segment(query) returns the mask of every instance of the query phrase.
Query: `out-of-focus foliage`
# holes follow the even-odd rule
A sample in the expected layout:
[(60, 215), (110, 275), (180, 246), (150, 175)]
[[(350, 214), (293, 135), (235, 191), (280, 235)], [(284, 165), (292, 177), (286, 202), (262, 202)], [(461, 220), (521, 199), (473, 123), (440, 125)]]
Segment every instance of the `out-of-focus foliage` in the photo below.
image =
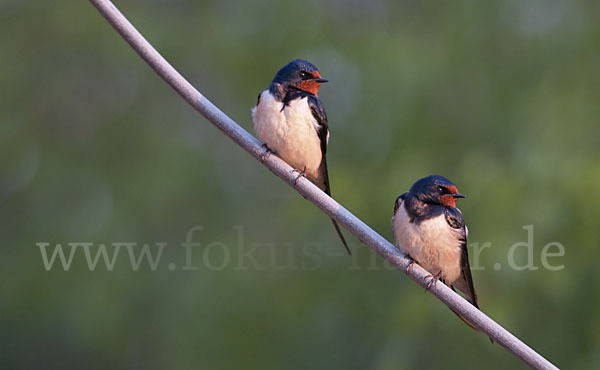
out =
[[(468, 328), (445, 307), (346, 233), (355, 255), (347, 258), (327, 218), (228, 140), (170, 90), (117, 35), (88, 2), (4, 0), (0, 10), (0, 368), (96, 368), (151, 369), (180, 368), (317, 369), (511, 368), (523, 365), (487, 337)], [(600, 280), (598, 276), (600, 199), (600, 4), (589, 1), (464, 1), (442, 2), (398, 1), (118, 1), (118, 5), (133, 23), (198, 89), (245, 128), (252, 131), (250, 112), (259, 91), (267, 87), (277, 69), (294, 58), (307, 58), (331, 81), (320, 90), (331, 126), (329, 161), (334, 197), (389, 239), (393, 200), (419, 178), (434, 173), (449, 177), (467, 197), (459, 203), (469, 226), (472, 264), (477, 246), (491, 245), (480, 252), (473, 276), (483, 310), (560, 367), (600, 368)], [(101, 244), (137, 242), (136, 255), (144, 244), (167, 243), (155, 272), (145, 263), (133, 272), (124, 246), (112, 271), (101, 262), (92, 272), (80, 247), (68, 272), (57, 263), (46, 272), (37, 242), (49, 242), (48, 253), (60, 242), (68, 255), (68, 242), (91, 242), (93, 254)], [(534, 225), (532, 256), (537, 270), (515, 270), (508, 264), (510, 246), (527, 240), (526, 225)], [(563, 244), (566, 256), (549, 258), (550, 265), (565, 267), (554, 272), (541, 265), (542, 249), (551, 241)], [(181, 245), (191, 227), (200, 225), (191, 261), (199, 270), (182, 270), (187, 252)], [(526, 265), (527, 252), (521, 246), (514, 255), (517, 265)]]

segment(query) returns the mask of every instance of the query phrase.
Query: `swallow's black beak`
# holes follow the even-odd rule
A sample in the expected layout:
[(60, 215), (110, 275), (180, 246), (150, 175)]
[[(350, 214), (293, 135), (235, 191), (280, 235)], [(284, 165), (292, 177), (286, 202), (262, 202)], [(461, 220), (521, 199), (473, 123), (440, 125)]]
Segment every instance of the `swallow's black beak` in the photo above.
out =
[(324, 83), (328, 82), (328, 80), (324, 78), (315, 78), (314, 81), (320, 83)]
[(458, 193), (456, 193), (451, 195), (455, 198), (465, 198), (465, 195)]

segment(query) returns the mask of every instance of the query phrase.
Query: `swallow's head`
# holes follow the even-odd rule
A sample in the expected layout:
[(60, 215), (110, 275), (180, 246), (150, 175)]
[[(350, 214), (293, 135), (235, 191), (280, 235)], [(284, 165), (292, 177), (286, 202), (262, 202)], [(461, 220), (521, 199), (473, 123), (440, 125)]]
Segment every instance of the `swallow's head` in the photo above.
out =
[(415, 182), (409, 192), (417, 197), (420, 201), (431, 204), (456, 207), (457, 198), (464, 198), (465, 196), (459, 193), (457, 187), (449, 180), (441, 176), (433, 175), (421, 179)]
[(289, 63), (278, 71), (272, 83), (281, 85), (284, 89), (291, 88), (296, 88), (310, 93), (316, 95), (318, 92), (321, 84), (328, 81), (322, 77), (316, 66), (305, 60), (298, 59)]

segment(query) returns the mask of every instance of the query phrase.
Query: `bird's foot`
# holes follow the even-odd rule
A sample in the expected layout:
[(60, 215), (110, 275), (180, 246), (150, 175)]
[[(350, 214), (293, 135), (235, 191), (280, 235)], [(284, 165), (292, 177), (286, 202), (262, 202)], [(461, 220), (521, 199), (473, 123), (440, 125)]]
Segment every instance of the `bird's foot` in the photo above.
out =
[(432, 275), (430, 274), (425, 277), (425, 280), (429, 280), (425, 289), (426, 293), (432, 286), (435, 286), (441, 275), (441, 271), (434, 275)]
[(405, 272), (407, 275), (413, 265), (415, 264), (415, 260), (413, 258), (408, 255), (407, 254), (406, 259), (410, 261), (407, 266), (405, 270)]
[(301, 171), (294, 169), (291, 173), (298, 172), (298, 176), (295, 179), (293, 184), (295, 188), (298, 182), (301, 177), (305, 177), (306, 171), (306, 167), (303, 167), (305, 168)]
[(264, 151), (260, 156), (261, 162), (265, 163), (263, 162), (269, 157), (272, 152), (268, 147), (267, 144), (262, 144), (262, 149), (263, 147)]

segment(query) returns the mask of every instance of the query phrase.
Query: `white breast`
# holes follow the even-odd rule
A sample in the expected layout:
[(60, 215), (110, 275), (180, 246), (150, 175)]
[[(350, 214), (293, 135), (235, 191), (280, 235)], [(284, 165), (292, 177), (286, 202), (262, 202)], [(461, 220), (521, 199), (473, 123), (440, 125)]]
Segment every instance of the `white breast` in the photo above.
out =
[(317, 131), (319, 126), (316, 120), (312, 115), (306, 98), (294, 100), (284, 107), (283, 103), (277, 101), (269, 91), (265, 90), (261, 93), (259, 105), (252, 109), (252, 114), (255, 130), (259, 139), (280, 157), (293, 167), (299, 170), (306, 168), (306, 175), (314, 182), (322, 177), (319, 171), (322, 157), (321, 146)]
[(409, 217), (402, 202), (398, 208), (392, 220), (394, 235), (398, 247), (405, 253), (409, 255), (433, 275), (441, 272), (441, 276), (448, 284), (452, 284), (460, 277), (461, 245), (459, 240), (461, 232), (450, 227), (446, 221), (443, 213), (437, 216), (417, 224), (409, 222)]

